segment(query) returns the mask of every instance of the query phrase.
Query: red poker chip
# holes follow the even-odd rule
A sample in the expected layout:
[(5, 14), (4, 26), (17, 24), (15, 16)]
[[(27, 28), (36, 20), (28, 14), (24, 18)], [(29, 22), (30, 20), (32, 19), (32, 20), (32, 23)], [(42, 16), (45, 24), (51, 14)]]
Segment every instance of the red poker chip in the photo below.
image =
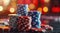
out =
[(25, 16), (19, 16), (18, 23), (17, 21), (18, 25), (18, 30), (21, 31), (25, 31), (29, 30), (29, 29), (31, 26), (31, 17)]

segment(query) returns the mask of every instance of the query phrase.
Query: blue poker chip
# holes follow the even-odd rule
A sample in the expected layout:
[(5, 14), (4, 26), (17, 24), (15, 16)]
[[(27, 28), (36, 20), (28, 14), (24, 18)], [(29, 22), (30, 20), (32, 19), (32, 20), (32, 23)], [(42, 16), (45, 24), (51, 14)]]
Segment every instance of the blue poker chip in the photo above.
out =
[(28, 16), (32, 17), (32, 27), (39, 28), (41, 27), (40, 23), (41, 25), (40, 19), (41, 13), (37, 11), (30, 11), (29, 13), (28, 11)]
[(34, 19), (34, 17), (39, 18), (40, 18), (41, 14), (40, 12), (36, 11), (31, 11), (27, 13), (29, 14), (28, 15), (33, 17)]
[(26, 16), (28, 11), (27, 8), (28, 10), (28, 5), (26, 4), (18, 4), (20, 5), (16, 5), (18, 6), (17, 9), (17, 14), (20, 14), (22, 16)]
[(32, 26), (36, 28), (40, 28), (41, 26), (41, 21), (39, 20), (37, 21), (32, 21)]

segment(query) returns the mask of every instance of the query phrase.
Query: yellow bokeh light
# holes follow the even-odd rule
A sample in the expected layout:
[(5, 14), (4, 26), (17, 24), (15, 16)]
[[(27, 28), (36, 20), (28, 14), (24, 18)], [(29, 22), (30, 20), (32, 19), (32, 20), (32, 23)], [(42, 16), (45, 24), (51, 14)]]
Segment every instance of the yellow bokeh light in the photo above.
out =
[(48, 3), (49, 2), (51, 1), (49, 0), (44, 0), (44, 2)]
[(40, 6), (37, 10), (40, 12), (42, 12), (42, 8)]
[(43, 10), (44, 12), (48, 12), (48, 7), (44, 7)]
[(2, 0), (4, 4), (4, 6), (5, 6), (9, 5), (10, 1), (11, 0)]
[(31, 9), (35, 9), (35, 5), (33, 4), (29, 4), (29, 8)]
[(0, 11), (3, 11), (3, 6), (0, 6)]
[(10, 12), (13, 13), (15, 12), (15, 9), (14, 8), (10, 8)]

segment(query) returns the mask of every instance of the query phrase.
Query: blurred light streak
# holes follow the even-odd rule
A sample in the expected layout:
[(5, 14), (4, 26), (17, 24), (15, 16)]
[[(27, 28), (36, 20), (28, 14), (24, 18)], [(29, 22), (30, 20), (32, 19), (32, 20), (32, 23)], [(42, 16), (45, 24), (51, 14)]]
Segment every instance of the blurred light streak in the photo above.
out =
[(49, 0), (44, 0), (44, 2), (49, 3), (51, 1)]
[(59, 12), (60, 8), (59, 10), (59, 7), (52, 7), (52, 12)]

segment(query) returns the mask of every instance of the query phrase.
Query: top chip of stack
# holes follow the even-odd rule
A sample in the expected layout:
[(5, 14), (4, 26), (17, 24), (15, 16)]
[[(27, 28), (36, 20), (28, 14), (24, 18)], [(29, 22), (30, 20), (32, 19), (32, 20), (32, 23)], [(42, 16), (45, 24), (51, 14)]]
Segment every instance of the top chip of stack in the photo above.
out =
[(18, 5), (17, 10), (17, 14), (21, 16), (26, 16), (28, 11), (28, 5), (26, 4), (18, 4), (17, 7)]
[(36, 17), (36, 19), (40, 19), (41, 13), (37, 11), (30, 11), (29, 13), (28, 11), (28, 16), (32, 16), (33, 18)]

